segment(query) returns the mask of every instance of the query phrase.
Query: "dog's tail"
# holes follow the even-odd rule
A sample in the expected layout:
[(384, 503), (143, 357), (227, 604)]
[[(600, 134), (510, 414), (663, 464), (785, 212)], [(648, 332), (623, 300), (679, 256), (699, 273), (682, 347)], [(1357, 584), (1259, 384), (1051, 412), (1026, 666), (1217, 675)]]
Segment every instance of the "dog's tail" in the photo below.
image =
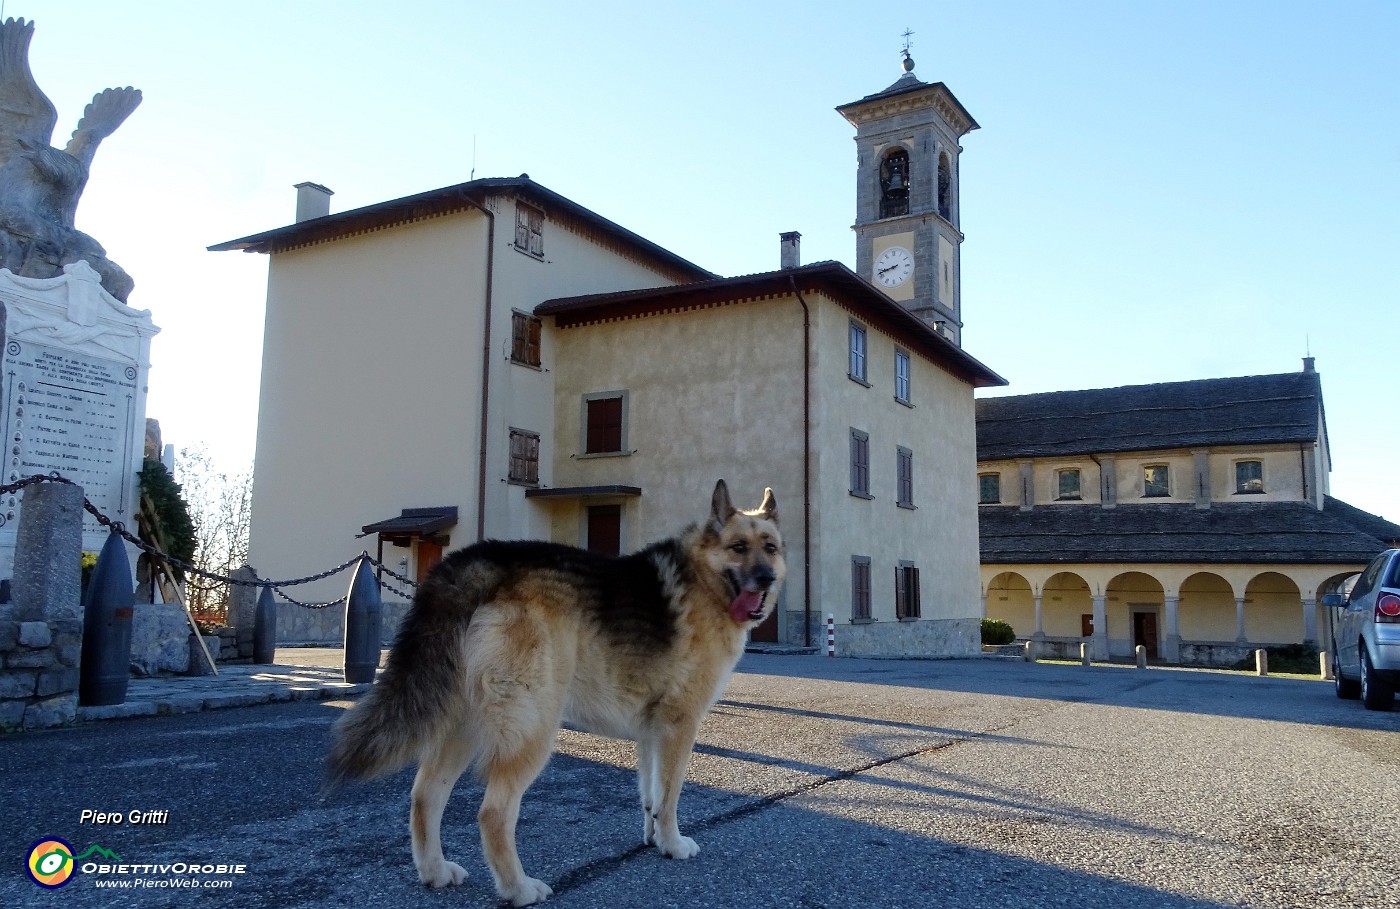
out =
[(333, 744), (327, 760), (325, 793), (349, 779), (369, 779), (397, 770), (419, 757), (424, 745), (438, 739), (454, 721), (460, 722), (463, 714), (465, 634), (481, 595), (476, 585), (460, 583), (462, 561), (449, 557), (425, 578), (399, 630), (387, 664), (374, 686), (333, 728)]

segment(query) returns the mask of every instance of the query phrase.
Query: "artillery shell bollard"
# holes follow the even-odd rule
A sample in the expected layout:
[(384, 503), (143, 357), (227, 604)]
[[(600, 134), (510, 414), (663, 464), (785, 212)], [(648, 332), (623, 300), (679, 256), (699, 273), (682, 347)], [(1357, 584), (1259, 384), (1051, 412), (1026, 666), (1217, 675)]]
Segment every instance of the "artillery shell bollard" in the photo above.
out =
[(1325, 680), (1331, 680), (1334, 678), (1330, 651), (1323, 650), (1319, 653), (1320, 669), (1320, 677)]
[(1255, 649), (1256, 675), (1262, 677), (1268, 676), (1268, 655), (1267, 650), (1263, 649)]
[(382, 607), (379, 586), (369, 559), (365, 557), (359, 560), (346, 600), (344, 675), (345, 681), (353, 683), (374, 682), (380, 659)]
[(1147, 648), (1143, 645), (1138, 645), (1135, 650), (1136, 656), (1136, 664), (1139, 669), (1147, 669)]
[(276, 624), (276, 605), (272, 589), (264, 586), (260, 592), (255, 610), (253, 637), (253, 648), (252, 663), (257, 664), (272, 664), (275, 660)]
[(122, 537), (114, 530), (109, 536), (94, 567), (83, 600), (84, 625), (79, 686), (79, 705), (84, 706), (110, 706), (124, 703), (129, 680), (134, 592), (130, 564)]
[(1024, 647), (1024, 661), (1032, 663), (1037, 662), (1037, 657), (1035, 641), (1031, 640), (1026, 640)]
[(1080, 661), (1083, 666), (1091, 666), (1090, 645), (1086, 643), (1080, 643)]

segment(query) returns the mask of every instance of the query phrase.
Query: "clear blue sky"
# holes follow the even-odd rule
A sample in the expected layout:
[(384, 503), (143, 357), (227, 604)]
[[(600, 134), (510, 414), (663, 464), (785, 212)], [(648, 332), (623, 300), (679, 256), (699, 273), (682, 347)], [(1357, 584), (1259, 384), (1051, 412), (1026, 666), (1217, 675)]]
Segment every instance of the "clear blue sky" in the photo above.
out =
[[(130, 301), (164, 329), (153, 343), (150, 409), (176, 447), (203, 441), (230, 469), (252, 459), (266, 266), (263, 256), (205, 252), (205, 246), (290, 222), (297, 181), (331, 186), (336, 212), (470, 179), (523, 173), (716, 273), (737, 275), (777, 268), (779, 231), (802, 231), (804, 261), (854, 261), (854, 131), (832, 108), (884, 88), (897, 79), (900, 33), (910, 27), (919, 78), (945, 82), (983, 127), (962, 140), (964, 347), (1012, 382), (1006, 394), (1293, 371), (1310, 347), (1322, 376), (1334, 463), (1332, 494), (1400, 521), (1400, 422), (1395, 416), (1400, 251), (1400, 3), (1138, 2), (911, 4), (729, 2), (703, 4), (402, 2), (379, 5), (310, 1), (225, 3), (4, 0), (3, 15), (36, 20), (31, 66), (60, 113), (55, 143), (61, 146), (93, 93), (114, 84), (142, 88), (145, 103), (100, 150), (77, 219), (138, 282)], [(372, 431), (374, 414), (347, 433)]]

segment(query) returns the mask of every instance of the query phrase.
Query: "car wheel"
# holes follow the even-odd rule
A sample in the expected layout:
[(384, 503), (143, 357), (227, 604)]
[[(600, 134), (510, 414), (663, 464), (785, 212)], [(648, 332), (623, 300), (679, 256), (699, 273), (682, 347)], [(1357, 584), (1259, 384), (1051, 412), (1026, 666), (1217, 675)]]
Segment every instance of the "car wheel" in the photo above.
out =
[(1364, 706), (1369, 710), (1388, 711), (1393, 709), (1395, 692), (1393, 688), (1376, 678), (1370, 659), (1363, 642), (1360, 648), (1360, 663), (1361, 667), (1360, 696)]
[(1338, 698), (1350, 700), (1360, 697), (1360, 683), (1355, 680), (1349, 680), (1343, 674), (1335, 649), (1332, 655), (1332, 660), (1336, 694)]

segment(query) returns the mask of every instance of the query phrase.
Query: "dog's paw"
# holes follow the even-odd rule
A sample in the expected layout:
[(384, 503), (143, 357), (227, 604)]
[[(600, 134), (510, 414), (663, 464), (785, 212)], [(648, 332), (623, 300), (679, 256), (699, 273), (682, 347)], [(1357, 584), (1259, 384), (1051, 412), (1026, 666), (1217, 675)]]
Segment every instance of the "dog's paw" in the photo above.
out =
[(553, 894), (552, 889), (542, 881), (534, 878), (523, 877), (518, 884), (509, 889), (501, 888), (499, 894), (503, 899), (509, 901), (515, 908), (534, 904), (544, 901)]
[(443, 861), (437, 867), (428, 869), (420, 869), (420, 880), (425, 884), (435, 889), (460, 884), (466, 880), (468, 875), (464, 868), (453, 862)]
[(659, 851), (668, 858), (679, 859), (690, 859), (700, 852), (698, 844), (691, 838), (677, 834), (671, 837), (656, 836), (655, 842)]

